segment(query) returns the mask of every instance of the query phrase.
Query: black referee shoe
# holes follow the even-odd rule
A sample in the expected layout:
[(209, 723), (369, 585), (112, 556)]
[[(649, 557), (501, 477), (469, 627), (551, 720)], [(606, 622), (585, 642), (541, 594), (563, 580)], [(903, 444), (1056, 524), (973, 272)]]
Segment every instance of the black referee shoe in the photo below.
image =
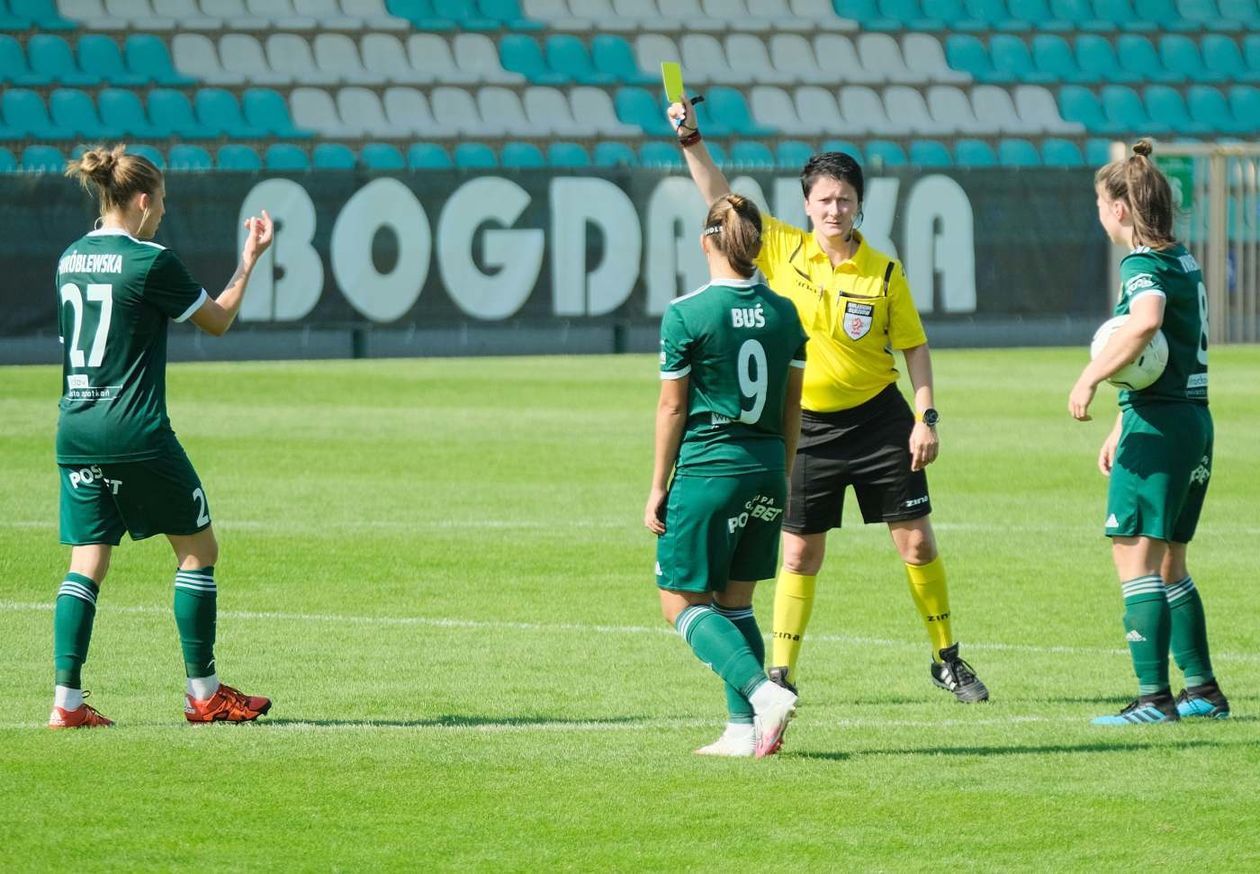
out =
[(933, 683), (937, 686), (953, 693), (960, 703), (971, 703), (989, 700), (989, 692), (968, 663), (958, 656), (959, 645), (957, 643), (939, 651), (940, 661), (933, 661), (930, 670)]

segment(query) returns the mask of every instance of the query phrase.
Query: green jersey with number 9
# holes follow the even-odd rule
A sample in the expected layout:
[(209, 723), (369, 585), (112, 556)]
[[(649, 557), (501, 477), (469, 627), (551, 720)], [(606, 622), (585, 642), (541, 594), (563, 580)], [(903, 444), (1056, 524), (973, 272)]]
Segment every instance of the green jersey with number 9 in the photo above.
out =
[(1160, 294), (1166, 298), (1162, 329), (1168, 344), (1168, 362), (1161, 376), (1149, 387), (1136, 391), (1123, 390), (1118, 394), (1121, 409), (1157, 402), (1190, 402), (1203, 405), (1208, 404), (1208, 345), (1207, 294), (1199, 264), (1183, 245), (1177, 243), (1161, 251), (1139, 246), (1122, 259), (1120, 267), (1121, 285), (1114, 315), (1128, 315), (1133, 299), (1145, 294)]
[(91, 232), (71, 245), (59, 260), (56, 277), (60, 334), (63, 346), (63, 390), (57, 434), (57, 463), (126, 462), (159, 458), (176, 442), (166, 409), (165, 384), (168, 321), (186, 321), (209, 297), (172, 252), (155, 243), (137, 240), (121, 229), (107, 228)]
[(662, 318), (660, 362), (661, 379), (690, 378), (686, 428), (676, 467), (677, 474), (726, 475), (785, 469), (785, 459), (782, 427), (789, 367), (804, 368), (806, 336), (794, 305), (754, 279), (742, 280), (720, 279), (673, 301)]

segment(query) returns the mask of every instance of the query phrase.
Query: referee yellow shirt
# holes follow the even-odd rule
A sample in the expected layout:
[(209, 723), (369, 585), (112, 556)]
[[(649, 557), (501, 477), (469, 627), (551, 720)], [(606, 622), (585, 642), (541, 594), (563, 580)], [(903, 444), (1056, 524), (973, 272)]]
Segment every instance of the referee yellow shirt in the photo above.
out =
[(872, 398), (898, 378), (892, 351), (926, 344), (926, 337), (901, 264), (867, 245), (858, 232), (853, 233), (859, 245), (853, 257), (834, 267), (812, 233), (763, 214), (762, 248), (756, 263), (773, 291), (793, 301), (809, 339), (801, 407), (814, 412), (831, 412), (858, 406)]

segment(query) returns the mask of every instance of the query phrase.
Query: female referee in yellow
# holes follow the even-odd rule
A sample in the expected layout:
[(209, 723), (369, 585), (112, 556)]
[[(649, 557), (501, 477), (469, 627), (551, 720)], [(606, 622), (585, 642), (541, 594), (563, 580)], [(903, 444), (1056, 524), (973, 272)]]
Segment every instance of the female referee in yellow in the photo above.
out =
[[(931, 506), (924, 468), (938, 457), (930, 351), (900, 263), (866, 244), (859, 232), (864, 185), (861, 167), (847, 153), (831, 152), (813, 156), (801, 173), (805, 210), (813, 226), (812, 233), (764, 215), (763, 246), (756, 263), (772, 289), (794, 302), (810, 340), (802, 401), (802, 427), (783, 528), (783, 562), (775, 592), (771, 678), (793, 689), (801, 642), (812, 610), (816, 577), (824, 559), (827, 531), (841, 526), (845, 490), (852, 485), (865, 523), (885, 522), (906, 568), (911, 592), (932, 641), (931, 680), (965, 703), (988, 700), (988, 690), (965, 661), (952, 634), (947, 582), (930, 521)], [(668, 109), (690, 172), (707, 204), (730, 192), (730, 186), (703, 143), (692, 106), (685, 97)], [(901, 349), (914, 391), (913, 412), (898, 390), (892, 349)]]

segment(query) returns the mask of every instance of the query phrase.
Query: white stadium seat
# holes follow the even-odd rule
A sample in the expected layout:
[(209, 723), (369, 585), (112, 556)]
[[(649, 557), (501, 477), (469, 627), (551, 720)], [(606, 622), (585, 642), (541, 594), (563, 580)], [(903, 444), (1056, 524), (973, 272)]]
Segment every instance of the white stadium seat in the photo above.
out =
[(315, 29), (316, 23), (314, 18), (299, 15), (295, 10), (291, 0), (246, 0), (246, 8), (250, 14), (266, 20), (272, 28), (286, 30), (304, 31)]
[(831, 0), (790, 0), (790, 15), (811, 22), (810, 30), (819, 29), (833, 31), (856, 31), (860, 28), (857, 21), (837, 16)]
[(724, 31), (727, 27), (726, 19), (709, 17), (702, 8), (698, 0), (665, 0), (658, 5), (661, 16), (669, 22), (669, 29), (681, 31), (691, 30), (708, 31)]
[(533, 124), (550, 128), (558, 138), (582, 138), (595, 136), (596, 129), (592, 120), (575, 117), (571, 104), (565, 94), (556, 88), (536, 86), (526, 89), (523, 96), (525, 112)]
[(708, 34), (685, 34), (679, 42), (682, 68), (685, 72), (687, 80), (697, 85), (716, 83), (748, 84), (752, 79), (745, 70), (733, 70), (728, 63), (722, 45), (715, 36)]
[(894, 119), (908, 127), (911, 135), (934, 136), (946, 135), (951, 132), (940, 122), (932, 117), (929, 112), (920, 89), (903, 85), (898, 85), (884, 89), (883, 100), (886, 112), (890, 119)]
[(879, 33), (867, 33), (858, 37), (857, 46), (859, 61), (865, 70), (877, 77), (883, 83), (910, 84), (924, 84), (928, 78), (908, 68), (904, 60), (899, 46), (895, 39), (887, 34)]
[(81, 23), (84, 27), (90, 30), (108, 30), (123, 29), (126, 25), (126, 21), (115, 20), (105, 9), (102, 0), (59, 0), (58, 7), (61, 14), (66, 17)]
[(1066, 121), (1062, 116), (1053, 94), (1043, 86), (1021, 85), (1014, 89), (1015, 106), (1020, 117), (1026, 121), (1037, 125), (1042, 130), (1053, 135), (1079, 136), (1085, 132), (1085, 126), (1079, 123)]
[(522, 15), (529, 19), (546, 22), (550, 30), (561, 32), (578, 32), (591, 30), (595, 23), (588, 17), (576, 17), (564, 0), (522, 0)]
[(924, 77), (921, 81), (940, 83), (968, 83), (973, 80), (969, 74), (950, 68), (946, 61), (941, 43), (935, 36), (921, 33), (909, 33), (902, 38), (902, 55), (908, 68)]
[(1020, 117), (1016, 110), (1009, 93), (1005, 88), (993, 85), (981, 85), (975, 87), (971, 94), (973, 109), (978, 120), (1001, 133), (1014, 135), (1039, 133), (1043, 130), (1035, 120), (1026, 121)]
[(386, 78), (380, 74), (364, 68), (356, 43), (350, 36), (340, 33), (322, 33), (315, 36), (313, 43), (313, 55), (317, 67), (321, 70), (335, 75), (339, 82), (369, 85), (384, 84)]
[(822, 70), (816, 59), (813, 46), (804, 36), (797, 34), (787, 34), (777, 33), (770, 38), (770, 57), (775, 69), (789, 77), (794, 81), (809, 84), (831, 84), (835, 81), (830, 74)]
[(205, 35), (177, 33), (172, 39), (172, 55), (178, 71), (212, 85), (239, 85), (244, 83), (245, 79), (244, 75), (238, 71), (227, 71), (221, 66), (216, 47), (212, 40)]
[(224, 20), (227, 27), (234, 30), (251, 31), (262, 31), (267, 29), (268, 23), (266, 19), (250, 14), (243, 0), (201, 0), (201, 7), (203, 14), (221, 16)]
[(368, 33), (363, 36), (361, 42), (361, 51), (364, 67), (385, 82), (410, 85), (421, 84), (433, 81), (433, 77), (414, 68), (411, 64), (399, 38), (388, 33)]
[(456, 65), (447, 41), (439, 35), (428, 33), (417, 33), (409, 36), (407, 40), (407, 53), (412, 67), (429, 81), (453, 84), (474, 84), (477, 80), (476, 75), (460, 70)]
[(463, 74), (473, 77), (472, 81), (488, 84), (524, 84), (526, 80), (522, 74), (505, 70), (502, 65), (496, 44), (486, 35), (477, 33), (460, 33), (455, 36), (452, 45), (452, 55), (455, 66)]
[(447, 86), (442, 86), (431, 90), (429, 97), (432, 114), (439, 124), (452, 129), (462, 136), (482, 136), (486, 134), (484, 124), (472, 95), (465, 89)]
[(423, 139), (443, 139), (455, 137), (457, 133), (453, 128), (442, 125), (432, 115), (427, 98), (419, 90), (408, 87), (389, 87), (383, 93), (383, 108), (387, 118), (394, 128)]
[[(677, 46), (670, 37), (659, 34), (644, 34), (635, 38), (634, 49), (637, 64), (640, 69), (649, 71), (658, 70), (661, 61), (676, 61), (681, 62), (682, 58)], [(695, 75), (691, 78), (695, 82)]]
[(621, 22), (623, 27), (628, 24), (631, 29), (635, 28), (646, 31), (664, 31), (677, 29), (677, 22), (664, 18), (660, 13), (654, 0), (612, 0), (611, 14), (607, 19), (592, 12), (588, 14), (603, 26), (613, 23)]
[(786, 32), (813, 32), (820, 29), (816, 23), (808, 18), (800, 17), (793, 14), (789, 8), (787, 0), (746, 0), (749, 16), (754, 20), (766, 20), (771, 22), (771, 31), (777, 33)]
[(174, 18), (156, 15), (152, 6), (148, 0), (105, 0), (104, 7), (109, 16), (116, 19), (125, 19), (130, 27), (146, 31), (156, 31), (171, 30), (175, 28), (176, 22)]
[(791, 95), (782, 88), (770, 86), (757, 86), (752, 88), (749, 94), (749, 105), (752, 115), (759, 124), (777, 128), (786, 135), (794, 135), (802, 131), (803, 125), (798, 115)]
[(967, 95), (956, 86), (938, 85), (929, 88), (927, 94), (927, 103), (930, 113), (934, 120), (947, 129), (963, 136), (992, 134), (997, 132), (985, 126), (975, 115)]
[(360, 131), (360, 135), (377, 138), (399, 138), (407, 136), (407, 131), (394, 127), (386, 117), (376, 93), (365, 87), (347, 87), (339, 90), (336, 99), (338, 112), (343, 122), (347, 127)]
[(839, 93), (839, 103), (842, 115), (850, 122), (853, 132), (894, 137), (907, 135), (910, 131), (909, 124), (902, 120), (890, 118), (879, 94), (871, 88), (864, 86), (844, 86)]
[(877, 83), (880, 79), (861, 66), (851, 40), (847, 36), (831, 33), (823, 33), (814, 38), (814, 52), (820, 69), (828, 75), (830, 82), (860, 84)]
[(297, 127), (313, 130), (329, 138), (336, 139), (351, 139), (361, 137), (361, 131), (343, 124), (332, 97), (323, 89), (308, 87), (300, 87), (294, 89), (290, 96), (290, 106), (292, 118)]
[(153, 9), (156, 15), (161, 18), (168, 18), (178, 22), (178, 29), (183, 30), (205, 30), (218, 31), (222, 29), (225, 24), (221, 18), (214, 16), (208, 16), (202, 13), (195, 0), (152, 0)]
[(848, 132), (848, 125), (840, 111), (835, 97), (830, 90), (819, 86), (810, 85), (797, 88), (794, 94), (794, 101), (800, 128), (792, 133), (803, 135), (842, 135)]
[(318, 69), (315, 64), (307, 38), (296, 34), (281, 33), (268, 36), (265, 43), (267, 61), (274, 73), (285, 76), (288, 80), (297, 84), (320, 85), (336, 83), (337, 78), (334, 73)]
[(767, 53), (765, 36), (746, 33), (734, 33), (725, 38), (725, 58), (732, 70), (744, 70), (751, 77), (751, 81), (767, 84), (789, 84), (795, 79), (792, 75), (779, 70), (772, 64)]
[(293, 0), (295, 14), (312, 18), (316, 20), (318, 28), (322, 31), (358, 31), (364, 29), (366, 22), (361, 18), (344, 15), (340, 6), (336, 0)]
[(624, 124), (617, 117), (614, 105), (606, 89), (588, 86), (580, 86), (572, 89), (569, 98), (575, 125), (590, 125), (601, 137), (642, 137), (642, 131), (638, 126)]
[(230, 33), (221, 38), (218, 45), (219, 59), (223, 68), (242, 75), (248, 84), (271, 85), (287, 84), (292, 79), (288, 74), (274, 72), (266, 60), (262, 47), (253, 35)]
[(500, 86), (488, 86), (477, 89), (476, 102), (485, 132), (496, 137), (510, 134), (514, 136), (529, 137), (545, 136), (548, 132), (547, 128), (535, 127), (526, 116), (519, 97), (513, 90)]
[(751, 16), (745, 0), (702, 0), (702, 9), (708, 18), (726, 21), (730, 29), (766, 33), (772, 29), (774, 22), (768, 18)]
[(404, 18), (397, 17), (389, 13), (383, 0), (341, 0), (342, 13), (346, 16), (363, 19), (365, 28), (372, 30), (409, 30), (411, 26), (410, 22)]

